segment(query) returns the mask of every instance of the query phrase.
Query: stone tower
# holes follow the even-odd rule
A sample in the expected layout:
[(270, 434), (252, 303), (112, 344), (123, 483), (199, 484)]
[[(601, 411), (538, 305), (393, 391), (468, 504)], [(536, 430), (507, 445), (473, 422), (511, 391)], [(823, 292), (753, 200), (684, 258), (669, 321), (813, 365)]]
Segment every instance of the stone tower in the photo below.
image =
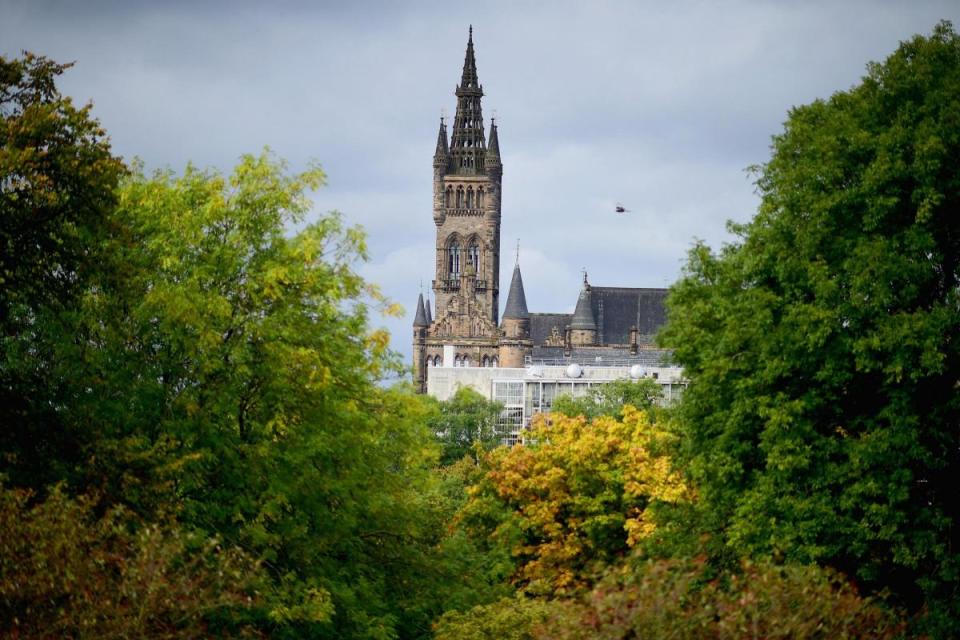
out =
[(467, 46), (461, 81), (456, 90), (457, 106), (449, 146), (445, 124), (441, 121), (434, 161), (434, 200), (433, 215), (437, 230), (436, 257), (436, 275), (433, 285), (436, 315), (438, 320), (448, 311), (453, 298), (464, 291), (461, 280), (466, 276), (473, 281), (478, 309), (494, 328), (498, 323), (498, 305), (500, 230), (500, 192), (502, 171), (496, 125), (491, 123), (490, 146), (486, 145), (481, 107), (482, 87), (478, 81), (471, 28)]
[[(433, 162), (433, 218), (436, 226), (435, 277), (433, 281), (434, 317), (426, 330), (425, 353), (427, 366), (438, 365), (443, 345), (454, 345), (456, 362), (476, 366), (497, 362), (498, 357), (499, 273), (502, 165), (496, 124), (491, 122), (489, 145), (486, 140), (481, 107), (483, 89), (478, 79), (471, 28), (469, 34), (461, 80), (455, 91), (457, 106), (449, 141), (446, 123), (441, 119)], [(418, 369), (415, 361), (415, 385), (425, 385), (425, 368)]]

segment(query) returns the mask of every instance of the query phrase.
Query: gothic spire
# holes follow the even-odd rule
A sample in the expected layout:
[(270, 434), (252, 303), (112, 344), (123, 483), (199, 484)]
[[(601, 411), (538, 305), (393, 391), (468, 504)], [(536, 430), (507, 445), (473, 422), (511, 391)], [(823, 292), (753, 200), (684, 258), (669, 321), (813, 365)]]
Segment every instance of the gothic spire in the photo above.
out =
[(450, 153), (453, 157), (452, 168), (454, 172), (461, 174), (476, 174), (484, 171), (484, 158), (486, 149), (483, 120), (481, 111), (482, 85), (479, 84), (474, 53), (471, 25), (460, 86), (456, 88), (457, 108), (453, 126)]
[(584, 274), (584, 281), (570, 326), (570, 329), (596, 330), (597, 328), (592, 309), (592, 304), (590, 286), (587, 280), (586, 274)]
[(423, 295), (421, 292), (418, 297), (417, 307), (415, 317), (413, 323), (413, 327), (424, 327), (428, 326), (424, 305)]
[(510, 287), (505, 309), (503, 314), (503, 318), (525, 319), (529, 318), (529, 313), (527, 307), (521, 274), (518, 262), (514, 268)]
[(472, 37), (472, 25), (470, 25), (468, 41), (460, 86), (458, 87), (457, 96), (461, 95), (461, 92), (474, 91), (478, 91), (482, 96), (482, 89), (479, 84), (478, 79)]
[(432, 324), (433, 320), (431, 310), (431, 305), (429, 297), (428, 297), (425, 302), (426, 322), (428, 326)]

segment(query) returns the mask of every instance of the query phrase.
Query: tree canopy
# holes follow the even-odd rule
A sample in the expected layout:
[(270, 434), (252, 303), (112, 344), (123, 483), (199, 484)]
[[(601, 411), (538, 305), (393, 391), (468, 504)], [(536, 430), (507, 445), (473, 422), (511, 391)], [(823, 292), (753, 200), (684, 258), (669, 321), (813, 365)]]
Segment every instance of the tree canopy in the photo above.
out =
[(441, 464), (449, 464), (477, 450), (486, 451), (499, 445), (503, 436), (498, 429), (498, 420), (502, 407), (499, 403), (486, 400), (482, 395), (466, 386), (458, 389), (452, 397), (446, 401), (438, 403), (437, 413), (429, 422), (430, 428), (434, 433), (441, 447)]
[(873, 589), (888, 589), (909, 606), (947, 607), (958, 620), (958, 499), (954, 484), (960, 472), (960, 289), (960, 218), (960, 40), (948, 23), (939, 24), (930, 36), (906, 40), (884, 63), (873, 63), (859, 86), (791, 110), (783, 132), (774, 137), (771, 160), (756, 168), (762, 204), (751, 223), (730, 226), (739, 238), (716, 254), (700, 243), (691, 250), (684, 276), (673, 288), (668, 301), (669, 321), (661, 342), (672, 349), (691, 382), (681, 407), (681, 463), (699, 492), (701, 509), (718, 550), (834, 565)]
[(572, 417), (583, 416), (588, 419), (604, 416), (624, 418), (624, 406), (630, 406), (647, 411), (653, 418), (658, 402), (662, 396), (660, 385), (650, 378), (643, 378), (635, 381), (627, 379), (614, 381), (606, 384), (591, 387), (584, 396), (565, 394), (558, 395), (552, 406), (552, 411)]
[(517, 565), (512, 580), (525, 591), (537, 595), (569, 595), (578, 593), (590, 585), (593, 575), (625, 555), (630, 548), (656, 528), (651, 514), (657, 507), (689, 500), (689, 492), (663, 452), (668, 436), (664, 430), (650, 423), (645, 413), (627, 405), (622, 421), (606, 416), (588, 422), (584, 417), (569, 418), (560, 414), (538, 415), (527, 437), (528, 445), (493, 450), (484, 460), (485, 474), (471, 487), (468, 501), (459, 515), (462, 525), (475, 536), (488, 539), (496, 546), (509, 551)]

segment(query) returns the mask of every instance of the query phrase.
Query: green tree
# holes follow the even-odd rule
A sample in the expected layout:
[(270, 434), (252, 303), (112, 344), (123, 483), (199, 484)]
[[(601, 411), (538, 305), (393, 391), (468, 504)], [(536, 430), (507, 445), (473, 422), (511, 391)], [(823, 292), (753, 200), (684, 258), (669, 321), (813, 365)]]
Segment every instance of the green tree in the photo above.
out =
[(78, 108), (57, 90), (56, 80), (70, 65), (57, 64), (41, 56), (26, 53), (19, 59), (0, 58), (0, 276), (0, 425), (0, 450), (9, 483), (38, 488), (60, 476), (64, 465), (76, 460), (81, 436), (62, 421), (56, 408), (63, 404), (61, 380), (50, 372), (57, 364), (52, 344), (76, 333), (71, 310), (104, 264), (101, 240), (110, 230), (116, 187), (125, 170), (121, 162), (112, 155), (106, 134), (90, 113), (91, 105)]
[(887, 588), (916, 611), (924, 601), (935, 611), (949, 610), (946, 626), (960, 624), (958, 499), (955, 484), (960, 471), (960, 288), (960, 170), (960, 40), (949, 23), (940, 23), (929, 37), (913, 37), (881, 64), (871, 64), (860, 85), (791, 111), (783, 132), (774, 137), (772, 159), (757, 170), (761, 207), (751, 223), (731, 226), (740, 239), (716, 254), (700, 243), (692, 249), (684, 277), (671, 290), (663, 345), (672, 348), (691, 382), (681, 407), (681, 462), (697, 488), (707, 530), (713, 533), (714, 550), (832, 564), (874, 589)]
[(448, 400), (439, 403), (437, 414), (429, 422), (431, 431), (435, 433), (441, 448), (440, 464), (450, 464), (475, 451), (477, 445), (483, 450), (489, 450), (499, 445), (503, 434), (498, 430), (497, 423), (502, 406), (498, 403), (486, 400), (483, 396), (470, 388), (462, 387)]
[(84, 467), (85, 481), (145, 513), (173, 508), (184, 525), (248, 550), (264, 562), (273, 584), (264, 597), (269, 617), (263, 621), (279, 637), (394, 637), (427, 628), (439, 605), (428, 580), (443, 569), (435, 549), (445, 530), (438, 522), (442, 509), (433, 503), (436, 454), (427, 426), (428, 406), (407, 389), (382, 389), (376, 382), (400, 366), (388, 347), (387, 333), (369, 328), (367, 303), (380, 301), (377, 292), (356, 274), (353, 264), (366, 254), (361, 232), (343, 226), (337, 214), (323, 215), (292, 236), (286, 229), (302, 221), (310, 206), (306, 192), (321, 185), (324, 176), (317, 167), (294, 175), (266, 154), (244, 157), (230, 176), (189, 168), (180, 177), (165, 171), (148, 177), (135, 170), (120, 189), (117, 219), (130, 235), (114, 247), (127, 271), (116, 282), (88, 293), (83, 300), (86, 339), (71, 357), (91, 393), (76, 394), (69, 408), (71, 419), (99, 430), (86, 453), (99, 463)]
[(663, 395), (660, 385), (652, 379), (644, 378), (639, 380), (617, 380), (607, 384), (595, 386), (589, 389), (586, 395), (575, 396), (567, 394), (558, 395), (553, 404), (551, 411), (573, 417), (580, 416), (590, 419), (605, 416), (622, 419), (624, 406), (629, 405), (646, 411), (655, 417), (657, 404)]

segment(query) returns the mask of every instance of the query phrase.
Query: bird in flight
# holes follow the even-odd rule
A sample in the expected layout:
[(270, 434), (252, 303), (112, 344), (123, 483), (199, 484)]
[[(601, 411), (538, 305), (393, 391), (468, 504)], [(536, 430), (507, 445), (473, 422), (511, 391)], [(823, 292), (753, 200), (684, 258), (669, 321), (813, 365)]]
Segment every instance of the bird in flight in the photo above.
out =
[(616, 213), (629, 213), (630, 211), (626, 209), (625, 209), (623, 205), (619, 203), (617, 203), (615, 209)]

